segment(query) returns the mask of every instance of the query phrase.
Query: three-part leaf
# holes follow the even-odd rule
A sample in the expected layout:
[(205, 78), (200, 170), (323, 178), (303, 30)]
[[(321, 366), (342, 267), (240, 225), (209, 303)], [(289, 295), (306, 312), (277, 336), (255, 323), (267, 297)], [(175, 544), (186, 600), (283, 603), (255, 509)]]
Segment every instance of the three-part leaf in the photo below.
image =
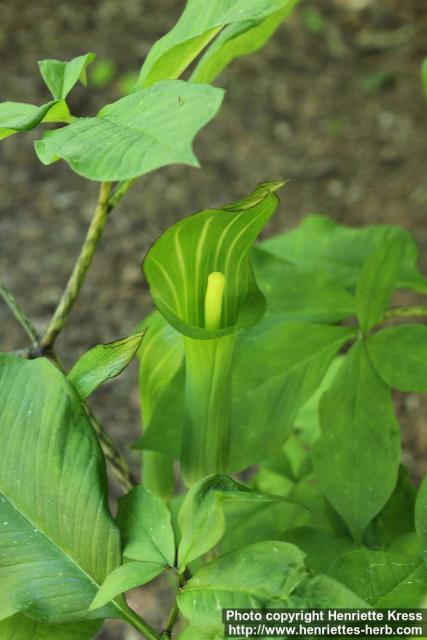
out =
[(148, 89), (125, 97), (103, 108), (96, 117), (78, 119), (68, 126), (45, 134), (43, 138), (35, 143), (36, 152), (42, 162), (48, 165), (62, 157), (75, 172), (89, 179), (103, 181), (116, 181), (137, 177), (166, 165), (176, 163), (198, 166), (191, 144), (197, 132), (214, 117), (220, 107), (223, 97), (223, 91), (206, 85), (194, 85), (178, 80), (159, 83)]
[(400, 439), (399, 426), (395, 418), (390, 391), (373, 368), (363, 342), (355, 344), (347, 355), (331, 387), (324, 395), (320, 403), (321, 436), (314, 446), (314, 467), (322, 489), (329, 501), (343, 518), (356, 539), (360, 538), (361, 533), (373, 518), (383, 507), (396, 485), (400, 460)]
[(0, 446), (3, 453), (0, 465), (0, 582), (1, 593), (0, 620), (21, 611), (38, 620), (55, 623), (71, 620), (121, 615), (115, 606), (89, 614), (89, 606), (105, 578), (120, 562), (119, 533), (108, 511), (105, 467), (98, 442), (76, 392), (54, 365), (45, 359), (27, 361), (2, 354), (0, 361)]
[(140, 347), (144, 333), (137, 334), (108, 344), (99, 344), (82, 355), (69, 372), (67, 376), (68, 380), (74, 387), (83, 401), (99, 386), (109, 379), (116, 377), (125, 369)]

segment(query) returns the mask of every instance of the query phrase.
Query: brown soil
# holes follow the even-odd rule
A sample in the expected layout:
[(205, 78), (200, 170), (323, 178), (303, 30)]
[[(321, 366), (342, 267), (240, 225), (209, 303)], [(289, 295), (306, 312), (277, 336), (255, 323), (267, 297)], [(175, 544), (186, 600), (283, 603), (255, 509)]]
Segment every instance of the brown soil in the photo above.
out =
[[(308, 212), (325, 212), (348, 224), (393, 223), (411, 229), (424, 253), (423, 266), (426, 272), (427, 224), (426, 134), (427, 106), (420, 83), (420, 63), (426, 54), (427, 5), (424, 0), (321, 0), (304, 3), (261, 53), (236, 63), (220, 80), (228, 93), (220, 116), (200, 136), (196, 145), (203, 171), (180, 167), (162, 170), (142, 179), (110, 219), (100, 250), (69, 323), (57, 345), (67, 365), (89, 346), (124, 336), (133, 329), (151, 308), (140, 267), (143, 254), (162, 230), (179, 218), (198, 209), (239, 198), (260, 181), (285, 177), (291, 180), (272, 228), (292, 227)], [(0, 259), (1, 279), (15, 294), (40, 330), (46, 325), (76, 257), (93, 209), (97, 187), (75, 176), (62, 162), (45, 168), (37, 160), (31, 147), (38, 134), (16, 135), (0, 144)], [(126, 0), (60, 1), (1, 0), (0, 51), (1, 56), (0, 99), (40, 103), (48, 96), (37, 73), (36, 60), (44, 58), (67, 59), (90, 50), (115, 62), (120, 73), (137, 69), (152, 42), (172, 25), (184, 2), (176, 0)], [(123, 451), (139, 434), (138, 399), (135, 365), (121, 378), (97, 393), (92, 405)], [(417, 478), (427, 472), (426, 398), (413, 394), (397, 398), (400, 418), (405, 427), (406, 459)], [(89, 114), (119, 96), (115, 80), (104, 90), (78, 88), (72, 98), (73, 113)], [(164, 608), (168, 593), (165, 585), (136, 593), (137, 605), (155, 625), (160, 625), (158, 594)], [(0, 305), (1, 350), (25, 347), (25, 339), (6, 309)], [(111, 621), (98, 638), (131, 640), (136, 635)]]

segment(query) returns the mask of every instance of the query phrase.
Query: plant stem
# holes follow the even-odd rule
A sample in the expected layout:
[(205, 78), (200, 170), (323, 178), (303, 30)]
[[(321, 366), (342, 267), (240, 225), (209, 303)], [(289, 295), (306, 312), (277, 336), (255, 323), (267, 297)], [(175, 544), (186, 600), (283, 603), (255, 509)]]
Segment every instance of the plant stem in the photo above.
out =
[[(161, 635), (161, 640), (170, 640), (173, 630), (175, 624), (179, 613), (179, 609), (178, 606), (176, 597), (173, 606), (168, 617), (168, 619), (164, 628)], [(185, 587), (186, 582), (186, 577), (182, 574), (178, 574), (179, 588)]]
[(228, 464), (231, 410), (231, 375), (235, 341), (235, 335), (212, 339), (198, 340), (186, 337), (184, 341), (186, 369), (186, 413), (183, 431), (181, 454), (181, 467), (185, 483), (190, 486), (201, 478), (214, 473), (225, 473)]
[(136, 629), (142, 633), (146, 640), (161, 640), (161, 638), (157, 632), (135, 612), (128, 607), (125, 609), (120, 609), (123, 616), (123, 619)]
[(0, 285), (0, 295), (8, 306), (19, 323), (22, 327), (30, 339), (33, 347), (35, 347), (38, 343), (39, 337), (35, 328), (31, 321), (19, 305), (10, 290), (3, 285)]
[(423, 305), (412, 305), (408, 306), (398, 307), (390, 309), (384, 313), (381, 319), (381, 322), (391, 319), (402, 317), (427, 316), (427, 306)]
[(41, 340), (41, 347), (42, 351), (48, 351), (52, 348), (57, 337), (61, 331), (67, 319), (78, 296), (88, 270), (91, 264), (101, 236), (109, 213), (111, 209), (109, 200), (111, 191), (111, 183), (105, 181), (101, 186), (94, 216), (89, 227), (87, 234), (79, 255), (60, 301)]
[(176, 599), (169, 615), (166, 625), (161, 635), (161, 640), (170, 640), (172, 633), (179, 611)]

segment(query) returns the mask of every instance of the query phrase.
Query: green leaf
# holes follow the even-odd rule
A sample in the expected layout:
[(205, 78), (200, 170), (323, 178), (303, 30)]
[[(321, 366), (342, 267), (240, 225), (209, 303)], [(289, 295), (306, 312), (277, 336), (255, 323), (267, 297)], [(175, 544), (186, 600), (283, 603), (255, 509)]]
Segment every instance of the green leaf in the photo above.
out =
[(140, 347), (144, 333), (138, 333), (138, 334), (106, 344), (100, 344), (91, 349), (81, 356), (78, 361), (74, 364), (67, 377), (69, 381), (74, 387), (82, 400), (85, 400), (93, 391), (107, 380), (116, 377), (125, 369)]
[(299, 438), (304, 443), (306, 447), (312, 447), (320, 435), (319, 404), (322, 397), (325, 392), (331, 385), (340, 367), (344, 360), (345, 356), (339, 355), (332, 360), (332, 361), (320, 385), (312, 396), (298, 412), (295, 422), (296, 427)]
[(150, 88), (125, 97), (103, 108), (96, 117), (78, 119), (68, 126), (45, 134), (43, 138), (35, 143), (36, 152), (43, 164), (49, 164), (61, 158), (65, 160), (75, 172), (89, 179), (101, 181), (115, 181), (133, 178), (170, 164), (179, 163), (198, 166), (191, 144), (198, 131), (214, 117), (220, 107), (223, 97), (223, 91), (206, 85), (195, 85), (180, 81), (165, 81)]
[(169, 566), (173, 567), (175, 562), (175, 543), (171, 520), (170, 512), (161, 499), (142, 486), (137, 486), (119, 500), (119, 506), (117, 521), (122, 534), (124, 556), (129, 559), (143, 562), (160, 564), (165, 567)]
[(151, 562), (145, 562), (131, 561), (119, 567), (107, 576), (98, 593), (92, 603), (90, 608), (93, 610), (105, 606), (119, 595), (149, 582), (162, 573), (165, 569), (165, 565)]
[(377, 374), (372, 366), (363, 343), (357, 343), (348, 354), (329, 390), (325, 393), (320, 403), (321, 436), (314, 446), (314, 467), (322, 489), (329, 501), (343, 518), (355, 537), (360, 538), (361, 533), (382, 508), (393, 491), (396, 484), (400, 459), (400, 439), (399, 428), (394, 414), (390, 391)]
[(419, 489), (415, 507), (415, 526), (418, 537), (421, 543), (423, 556), (425, 564), (427, 565), (427, 477), (425, 477), (422, 482)]
[(258, 493), (243, 485), (236, 482), (230, 477), (217, 474), (200, 480), (192, 487), (185, 497), (178, 516), (178, 522), (181, 533), (181, 539), (178, 552), (178, 564), (181, 571), (191, 562), (207, 552), (219, 542), (225, 530), (225, 521), (223, 509), (223, 504), (228, 501), (263, 502), (273, 502), (279, 498)]
[(427, 392), (427, 326), (419, 324), (409, 324), (387, 328), (376, 333), (367, 340), (367, 348), (371, 359), (378, 373), (388, 386), (407, 392)]
[(353, 336), (353, 331), (349, 328), (301, 323), (286, 323), (274, 326), (266, 332), (258, 332), (258, 327), (242, 336), (238, 342), (233, 365), (233, 395), (230, 469), (234, 471), (242, 469), (274, 454), (286, 439), (295, 420), (298, 410), (304, 405), (320, 384), (339, 348)]
[(289, 320), (294, 320), (316, 322), (335, 322), (355, 314), (355, 300), (353, 295), (326, 275), (320, 271), (306, 271), (295, 265), (261, 249), (262, 244), (255, 246), (251, 254), (255, 269), (256, 280), (267, 301), (267, 309), (264, 324), (272, 324)]
[(28, 131), (35, 128), (42, 122), (69, 122), (70, 116), (67, 106), (64, 101), (58, 101), (54, 100), (39, 107), (31, 104), (11, 102), (5, 102), (0, 104), (0, 140), (12, 135), (17, 132)]
[[(151, 248), (144, 261), (144, 270), (155, 304), (171, 325), (186, 336), (199, 339), (210, 339), (230, 334), (256, 323), (265, 310), (265, 301), (256, 283), (250, 262), (249, 251), (258, 234), (277, 208), (278, 199), (275, 193), (283, 184), (279, 182), (260, 184), (253, 193), (243, 200), (215, 209), (203, 211), (182, 220), (168, 229)], [(205, 302), (209, 274), (221, 272), (226, 280), (222, 302), (222, 311), (218, 329), (207, 328), (205, 320)]]
[[(247, 21), (260, 21), (283, 8), (288, 6), (292, 0), (236, 0), (232, 3), (228, 0), (188, 0), (184, 11), (177, 23), (171, 31), (153, 45), (142, 67), (137, 87), (149, 86), (160, 80), (175, 78), (179, 76), (224, 26), (228, 24), (242, 24), (247, 26)], [(256, 32), (252, 35), (260, 39), (260, 35)]]
[(92, 52), (72, 59), (66, 62), (50, 59), (39, 61), (39, 66), (40, 72), (54, 99), (57, 100), (65, 99), (76, 83), (80, 80), (86, 85), (86, 67), (93, 61), (95, 56)]
[(396, 286), (400, 267), (403, 241), (401, 236), (394, 235), (391, 233), (384, 236), (367, 259), (361, 270), (356, 290), (356, 299), (359, 322), (362, 331), (365, 336), (380, 319), (384, 310), (388, 307), (391, 296)]
[(0, 637), (4, 640), (91, 640), (99, 629), (102, 623), (97, 621), (85, 622), (74, 622), (71, 624), (57, 625), (53, 625), (34, 620), (22, 614), (18, 614), (0, 622)]
[(306, 576), (302, 553), (296, 546), (281, 542), (269, 541), (251, 545), (223, 555), (198, 571), (178, 596), (178, 605), (183, 615), (196, 627), (208, 632), (223, 632), (221, 608), (260, 608), (274, 599), (286, 599)]
[[(318, 575), (306, 579), (299, 584), (294, 592), (288, 600), (282, 604), (288, 607), (297, 608), (321, 609), (324, 608), (365, 608), (369, 606), (367, 602), (354, 593), (344, 585), (330, 577), (325, 575)], [(277, 607), (279, 603), (272, 603)]]
[(252, 19), (232, 24), (225, 28), (210, 46), (199, 62), (191, 77), (191, 81), (210, 83), (236, 58), (256, 52), (266, 43), (275, 32), (279, 26), (291, 12), (299, 0), (288, 0), (279, 11), (274, 12), (266, 18), (259, 20)]
[(410, 558), (397, 554), (361, 549), (349, 553), (339, 558), (331, 570), (331, 575), (347, 586), (355, 593), (376, 608), (413, 608), (418, 607), (427, 589), (427, 570), (419, 559)]
[(278, 235), (261, 243), (261, 248), (298, 266), (305, 271), (318, 271), (327, 274), (331, 280), (347, 288), (353, 289), (356, 285), (363, 265), (376, 246), (385, 237), (395, 236), (401, 238), (402, 246), (402, 253), (397, 286), (427, 292), (427, 281), (417, 270), (418, 249), (414, 240), (409, 232), (401, 228), (388, 225), (371, 226), (359, 229), (339, 225), (330, 217), (319, 215), (306, 216), (300, 226), (290, 232)]
[(0, 548), (8, 552), (0, 556), (0, 587), (3, 595), (0, 607), (0, 620), (21, 611), (35, 619), (53, 623), (95, 617), (121, 617), (120, 604), (89, 614), (89, 606), (103, 580), (120, 562), (119, 533), (108, 511), (105, 466), (98, 442), (77, 394), (57, 368), (44, 358), (29, 361), (2, 354), (0, 358), (0, 446), (3, 452), (0, 468)]
[(309, 527), (299, 527), (285, 532), (280, 539), (296, 545), (306, 554), (305, 561), (306, 566), (317, 573), (328, 573), (331, 567), (338, 558), (340, 556), (357, 548), (356, 544), (349, 538), (341, 536), (334, 532), (326, 530)]
[(383, 509), (373, 521), (365, 532), (363, 539), (366, 546), (373, 548), (387, 550), (400, 538), (406, 534), (412, 534), (414, 530), (414, 518), (415, 502), (417, 493), (416, 488), (412, 482), (408, 472), (402, 465), (399, 470), (399, 475), (397, 484), (395, 490)]

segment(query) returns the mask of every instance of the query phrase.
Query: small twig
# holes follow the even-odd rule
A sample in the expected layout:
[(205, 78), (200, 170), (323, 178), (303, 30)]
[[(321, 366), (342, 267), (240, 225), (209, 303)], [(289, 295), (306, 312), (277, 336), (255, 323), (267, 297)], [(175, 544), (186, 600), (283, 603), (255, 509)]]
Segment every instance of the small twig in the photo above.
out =
[(406, 306), (393, 308), (386, 311), (381, 318), (381, 322), (395, 318), (406, 317), (427, 316), (427, 306), (423, 305), (412, 305), (410, 306)]
[(30, 339), (32, 346), (36, 346), (38, 343), (39, 337), (33, 324), (19, 305), (10, 290), (3, 285), (0, 285), (0, 294), (3, 299), (10, 309), (15, 317)]
[(42, 338), (40, 345), (43, 351), (47, 351), (52, 348), (67, 319), (78, 296), (88, 270), (91, 264), (106, 222), (109, 213), (111, 209), (109, 202), (111, 190), (111, 183), (105, 181), (101, 185), (96, 209), (78, 258), (59, 303)]

